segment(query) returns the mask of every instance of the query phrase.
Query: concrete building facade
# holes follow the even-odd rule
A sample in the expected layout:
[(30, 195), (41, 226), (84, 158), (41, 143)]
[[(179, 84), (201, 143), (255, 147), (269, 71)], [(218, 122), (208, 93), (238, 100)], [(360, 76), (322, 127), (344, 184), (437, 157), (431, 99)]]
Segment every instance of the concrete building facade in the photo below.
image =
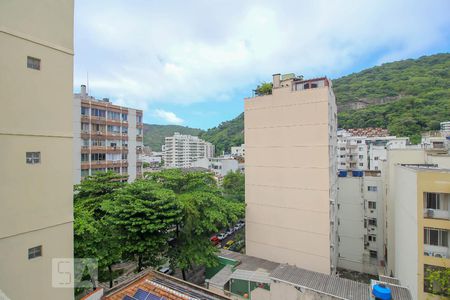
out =
[(199, 138), (197, 136), (183, 135), (176, 132), (173, 136), (165, 138), (165, 143), (162, 147), (164, 166), (166, 168), (188, 168), (192, 167), (194, 162), (200, 159), (214, 157), (214, 145)]
[(62, 0), (34, 1), (17, 0), (13, 1), (0, 1), (0, 93), (1, 104), (0, 115), (0, 159), (2, 171), (2, 178), (0, 185), (0, 294), (8, 299), (73, 299), (73, 288), (52, 288), (52, 259), (57, 258), (73, 258), (72, 159), (72, 146), (73, 142), (72, 123), (73, 39), (74, 4), (72, 0)]
[(337, 206), (338, 226), (338, 267), (350, 270), (378, 275), (380, 270), (383, 270), (385, 257), (384, 222), (384, 198), (383, 179), (379, 170), (360, 172), (340, 172), (338, 179)]
[(245, 174), (246, 194), (246, 254), (281, 263), (287, 263), (318, 272), (329, 274), (335, 272), (337, 254), (335, 201), (336, 197), (336, 105), (330, 79), (322, 78), (309, 80), (276, 74), (273, 78), (273, 88), (271, 94), (245, 99), (245, 136), (246, 158)]
[[(338, 140), (337, 155), (338, 169), (347, 170), (367, 170), (382, 171), (383, 163), (386, 159), (387, 153), (387, 149), (398, 149), (405, 148), (409, 143), (409, 138), (392, 136), (378, 136), (356, 135), (354, 134), (366, 134), (368, 129), (362, 130), (364, 129), (349, 131), (340, 129), (337, 134)], [(379, 132), (374, 130), (375, 133)]]
[(85, 85), (81, 85), (80, 93), (74, 95), (73, 100), (74, 157), (74, 183), (78, 183), (84, 178), (99, 172), (112, 171), (123, 176), (128, 178), (128, 181), (132, 181), (142, 176), (143, 128), (143, 111), (119, 106), (113, 104), (106, 98), (100, 100), (88, 95)]
[(245, 144), (240, 145), (242, 146), (237, 146), (231, 147), (231, 155), (235, 157), (245, 157)]
[(220, 178), (222, 178), (230, 172), (237, 172), (239, 169), (239, 162), (233, 158), (228, 158), (216, 157), (214, 158), (206, 158), (200, 159), (192, 163), (192, 167), (198, 167), (207, 169), (211, 170), (214, 174)]
[(450, 170), (432, 167), (428, 165), (396, 165), (394, 169), (395, 186), (399, 187), (395, 189), (395, 235), (396, 239), (395, 254), (395, 265), (396, 275), (410, 290), (414, 299), (449, 299), (444, 295), (440, 294), (439, 287), (432, 288), (426, 278), (429, 271), (449, 269), (450, 267)]

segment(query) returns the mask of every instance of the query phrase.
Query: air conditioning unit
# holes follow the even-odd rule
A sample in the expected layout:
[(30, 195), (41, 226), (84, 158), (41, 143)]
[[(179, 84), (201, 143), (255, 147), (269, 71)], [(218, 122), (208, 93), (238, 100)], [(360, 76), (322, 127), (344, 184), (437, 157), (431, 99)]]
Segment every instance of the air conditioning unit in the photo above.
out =
[(434, 255), (432, 256), (439, 258), (446, 258), (448, 257), (444, 254), (438, 253), (434, 253)]
[(434, 209), (427, 209), (427, 217), (434, 217)]
[(428, 251), (424, 251), (424, 255), (427, 256), (434, 256), (433, 253), (434, 252)]

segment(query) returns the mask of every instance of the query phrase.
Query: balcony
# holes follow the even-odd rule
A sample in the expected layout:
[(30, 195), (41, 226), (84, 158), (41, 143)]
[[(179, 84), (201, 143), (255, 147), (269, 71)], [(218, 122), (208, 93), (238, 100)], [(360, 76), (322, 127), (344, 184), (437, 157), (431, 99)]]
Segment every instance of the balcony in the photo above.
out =
[(450, 258), (450, 252), (449, 247), (432, 245), (425, 244), (424, 247), (424, 255), (427, 256), (431, 256), (439, 258)]
[(438, 219), (449, 220), (450, 220), (450, 214), (448, 210), (436, 209), (426, 208), (423, 210), (423, 214), (424, 218)]

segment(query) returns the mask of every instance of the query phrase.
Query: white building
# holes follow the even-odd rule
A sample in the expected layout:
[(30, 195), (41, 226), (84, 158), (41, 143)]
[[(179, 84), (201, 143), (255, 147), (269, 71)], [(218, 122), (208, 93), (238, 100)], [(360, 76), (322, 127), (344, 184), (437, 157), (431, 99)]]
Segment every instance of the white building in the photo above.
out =
[(195, 136), (185, 135), (175, 133), (173, 136), (165, 138), (165, 143), (162, 147), (164, 166), (167, 168), (187, 168), (192, 167), (193, 162), (203, 158), (210, 158), (214, 156), (214, 145)]
[(241, 157), (245, 157), (245, 144), (240, 145), (242, 146), (237, 146), (231, 147), (231, 155), (235, 157), (239, 156)]
[(377, 130), (374, 128), (369, 128), (365, 129), (357, 129), (352, 131), (342, 130), (338, 130), (338, 146), (337, 153), (338, 169), (345, 170), (378, 170), (382, 171), (383, 162), (386, 161), (387, 149), (396, 149), (405, 148), (408, 143), (409, 145), (409, 138), (405, 137), (387, 136), (371, 136), (371, 134), (385, 134), (386, 132), (382, 130)]
[(338, 225), (338, 267), (355, 271), (377, 275), (378, 273), (378, 267), (384, 266), (384, 214), (383, 179), (379, 171), (352, 171), (354, 172), (340, 171), (338, 179), (337, 207)]
[(203, 158), (196, 161), (192, 163), (192, 167), (199, 167), (203, 168), (208, 169), (215, 173), (215, 175), (219, 177), (223, 177), (230, 172), (235, 172), (239, 170), (239, 165), (238, 161), (232, 158), (223, 158), (219, 157), (217, 158)]

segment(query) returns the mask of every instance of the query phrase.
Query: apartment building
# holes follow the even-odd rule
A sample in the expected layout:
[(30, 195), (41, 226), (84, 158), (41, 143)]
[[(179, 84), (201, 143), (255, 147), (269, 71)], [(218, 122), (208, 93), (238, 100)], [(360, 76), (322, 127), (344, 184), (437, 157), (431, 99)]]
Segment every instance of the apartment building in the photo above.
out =
[[(0, 188), (0, 299), (73, 299), (73, 288), (52, 288), (52, 259), (57, 258), (73, 258), (72, 163), (71, 159), (73, 138), (72, 127), (72, 120), (73, 44), (74, 5), (72, 0), (27, 1), (23, 0), (0, 1), (0, 97), (2, 106), (0, 110), (0, 158), (2, 173)], [(70, 271), (74, 268), (67, 263), (61, 271)]]
[(128, 178), (128, 181), (132, 181), (142, 176), (142, 161), (141, 157), (143, 149), (143, 111), (112, 104), (107, 98), (100, 100), (88, 95), (85, 85), (81, 85), (80, 93), (74, 95), (73, 100), (73, 109), (74, 119), (73, 123), (74, 135), (74, 183), (78, 183), (84, 178), (99, 172), (112, 171), (123, 176)]
[(207, 169), (213, 172), (217, 177), (222, 178), (230, 172), (237, 172), (239, 169), (239, 161), (231, 157), (214, 157), (212, 158), (203, 158), (196, 161), (192, 163), (192, 167), (197, 167)]
[(434, 165), (440, 168), (450, 169), (450, 155), (447, 151), (443, 150), (439, 147), (435, 149), (431, 148), (426, 148), (422, 145), (410, 145), (402, 149), (388, 149), (387, 154), (387, 159), (385, 163), (385, 172), (382, 174), (384, 183), (385, 203), (385, 210), (384, 214), (385, 218), (384, 230), (385, 234), (385, 243), (387, 247), (386, 264), (386, 274), (396, 275), (395, 262), (396, 259), (395, 252), (397, 242), (396, 233), (394, 229), (396, 210), (396, 197), (397, 189), (401, 191), (405, 189), (405, 186), (397, 185), (395, 181), (396, 177), (394, 172), (395, 168), (398, 164), (423, 164)]
[(405, 148), (409, 143), (409, 138), (403, 137), (389, 136), (386, 129), (376, 128), (358, 128), (345, 130), (340, 129), (337, 134), (338, 140), (337, 155), (338, 169), (347, 170), (377, 170), (382, 171), (383, 164), (382, 162), (386, 160), (387, 150), (388, 148), (393, 149)]
[(193, 162), (203, 158), (209, 158), (214, 157), (214, 145), (199, 138), (197, 136), (185, 135), (176, 132), (173, 136), (165, 138), (165, 143), (162, 148), (164, 164), (165, 168), (188, 168), (192, 167)]
[(405, 165), (396, 165), (394, 169), (395, 199), (395, 236), (396, 240), (395, 253), (395, 265), (396, 275), (410, 290), (414, 299), (448, 299), (435, 284), (433, 289), (427, 279), (427, 274), (434, 270), (450, 269), (450, 170), (428, 165)]
[(310, 270), (328, 274), (335, 272), (337, 254), (335, 201), (337, 172), (336, 163), (336, 106), (331, 81), (326, 78), (304, 80), (292, 74), (285, 75), (275, 74), (273, 78), (273, 88), (271, 94), (258, 96), (245, 99), (245, 137), (246, 159), (245, 173), (246, 193), (246, 254), (280, 263), (286, 263)]
[(338, 177), (337, 207), (338, 237), (338, 267), (345, 269), (376, 275), (383, 272), (385, 258), (384, 221), (384, 198), (383, 179), (380, 171), (340, 171)]
[(231, 155), (235, 157), (245, 157), (245, 144), (241, 144), (243, 145), (231, 147)]

